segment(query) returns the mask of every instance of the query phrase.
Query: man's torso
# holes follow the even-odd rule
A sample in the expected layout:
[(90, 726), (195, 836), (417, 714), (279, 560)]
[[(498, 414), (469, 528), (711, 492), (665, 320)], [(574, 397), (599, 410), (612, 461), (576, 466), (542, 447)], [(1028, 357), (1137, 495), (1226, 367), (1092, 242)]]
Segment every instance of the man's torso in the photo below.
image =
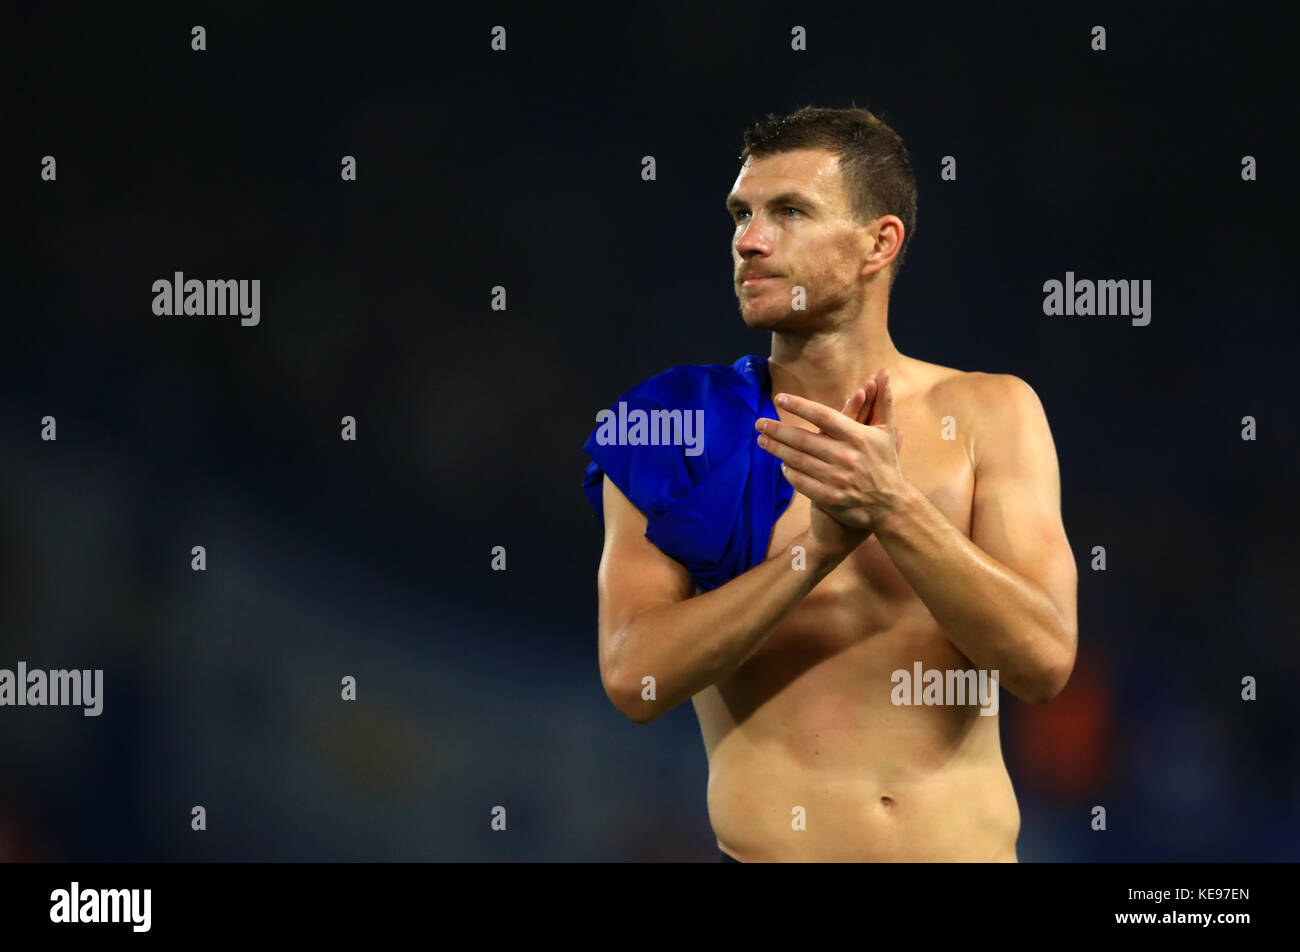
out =
[[(827, 576), (772, 632), (735, 672), (693, 698), (709, 758), (708, 810), (720, 847), (743, 861), (964, 861), (1014, 861), (1020, 812), (1002, 759), (997, 716), (981, 716), (976, 706), (903, 706), (892, 703), (895, 670), (968, 670), (974, 666), (949, 640), (873, 534)], [(911, 360), (895, 382), (894, 422), (905, 434), (899, 461), (904, 474), (963, 534), (970, 535), (974, 483), (972, 440), (979, 426), (978, 375)], [(767, 557), (787, 551), (797, 533), (808, 526), (809, 499), (797, 493), (774, 527)], [(807, 427), (808, 423), (781, 410), (781, 421)], [(944, 440), (945, 417), (950, 417), (955, 439)]]

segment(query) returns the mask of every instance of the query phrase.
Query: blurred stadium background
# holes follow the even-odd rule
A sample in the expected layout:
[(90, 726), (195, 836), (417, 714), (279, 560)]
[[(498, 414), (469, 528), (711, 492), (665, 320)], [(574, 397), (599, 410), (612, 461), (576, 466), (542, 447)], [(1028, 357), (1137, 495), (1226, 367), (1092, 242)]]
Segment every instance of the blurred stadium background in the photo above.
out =
[[(11, 860), (715, 860), (705, 807), (706, 760), (690, 704), (642, 727), (623, 719), (603, 695), (595, 655), (599, 527), (580, 490), (594, 414), (635, 382), (677, 363), (727, 362), (768, 347), (736, 314), (722, 200), (735, 176), (743, 129), (764, 114), (809, 104), (871, 107), (904, 136), (920, 175), (920, 225), (892, 301), (890, 331), (902, 352), (951, 367), (1021, 375), (1043, 399), (1061, 460), (1065, 525), (1080, 564), (1080, 658), (1069, 688), (1047, 707), (1025, 707), (1003, 692), (1003, 745), (1022, 811), (1021, 860), (1296, 860), (1300, 834), (1295, 610), (1294, 255), (1276, 216), (1290, 147), (1279, 33), (1246, 15), (1207, 31), (1125, 8), (1114, 15), (1038, 11), (1033, 19), (800, 9), (762, 2), (702, 16), (683, 5), (651, 5), (637, 22), (545, 12), (332, 13), (297, 5), (67, 17), (50, 8), (16, 10), (6, 32), (11, 79), (0, 116), (12, 238), (0, 373), (0, 666), (104, 668), (104, 711), (0, 708), (0, 858)], [(152, 316), (150, 283), (173, 273), (262, 280), (262, 322)], [(1065, 273), (1153, 280), (1153, 322), (1043, 316), (1041, 283)], [(788, 50), (791, 23), (809, 27), (809, 53)], [(1093, 20), (1109, 28), (1107, 53), (1087, 49)], [(1258, 155), (1260, 181), (1240, 181), (1241, 155)], [(508, 54), (487, 49), (496, 22), (508, 27)], [(358, 156), (358, 182), (338, 181), (343, 154)], [(958, 157), (958, 182), (938, 181), (941, 156)], [(191, 24), (207, 26), (208, 52), (190, 52)], [(190, 546), (207, 546), (208, 571), (190, 571)], [(489, 810), (508, 808), (508, 834), (489, 830)], [(57, 156), (57, 183), (38, 180), (44, 154)], [(342, 415), (357, 417), (357, 442), (337, 438)], [(1240, 700), (1242, 676), (1259, 678), (1259, 701)], [(338, 700), (343, 675), (357, 677), (358, 701)], [(207, 807), (208, 831), (190, 831), (192, 805)], [(44, 415), (58, 418), (58, 442), (39, 440)], [(507, 547), (507, 572), (488, 570), (494, 545)], [(641, 156), (657, 157), (658, 181), (641, 181)], [(489, 309), (492, 286), (508, 288), (508, 310)], [(1245, 414), (1258, 418), (1258, 441), (1239, 439)], [(1107, 832), (1088, 826), (1095, 804), (1108, 808)], [(1108, 570), (1089, 570), (1094, 545), (1106, 547)]]

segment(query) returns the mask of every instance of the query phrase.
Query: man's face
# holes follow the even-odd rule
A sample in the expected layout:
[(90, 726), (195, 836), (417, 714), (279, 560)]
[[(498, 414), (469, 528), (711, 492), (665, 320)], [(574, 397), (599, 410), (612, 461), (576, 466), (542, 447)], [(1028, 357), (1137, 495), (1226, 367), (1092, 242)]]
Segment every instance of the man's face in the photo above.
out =
[[(750, 327), (774, 330), (816, 329), (827, 325), (833, 313), (860, 303), (863, 293), (859, 278), (867, 249), (865, 229), (853, 223), (836, 156), (823, 150), (806, 148), (745, 162), (726, 201), (735, 228), (732, 240), (733, 278), (742, 317)], [(795, 287), (803, 287), (803, 310), (796, 307)], [(747, 272), (775, 275), (758, 279), (744, 280)]]

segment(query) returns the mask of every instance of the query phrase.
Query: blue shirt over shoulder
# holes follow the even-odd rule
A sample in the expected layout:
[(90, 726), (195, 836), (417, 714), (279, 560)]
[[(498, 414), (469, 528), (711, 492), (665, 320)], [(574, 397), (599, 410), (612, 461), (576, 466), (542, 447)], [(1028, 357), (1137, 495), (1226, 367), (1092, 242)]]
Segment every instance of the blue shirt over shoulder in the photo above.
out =
[(772, 397), (766, 356), (744, 356), (732, 364), (678, 365), (642, 382), (621, 395), (582, 447), (592, 460), (585, 471), (584, 492), (603, 524), (602, 480), (605, 474), (647, 518), (646, 539), (687, 568), (700, 591), (710, 591), (765, 560), (773, 527), (793, 496), (793, 488), (780, 472), (780, 460), (757, 445), (754, 423), (759, 417), (778, 418)]

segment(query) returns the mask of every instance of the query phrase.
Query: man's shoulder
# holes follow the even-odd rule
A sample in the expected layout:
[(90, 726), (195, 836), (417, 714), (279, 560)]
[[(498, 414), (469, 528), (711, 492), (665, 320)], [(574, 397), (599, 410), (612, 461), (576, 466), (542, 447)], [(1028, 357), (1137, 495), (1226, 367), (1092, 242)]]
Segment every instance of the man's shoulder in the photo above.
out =
[(730, 378), (746, 371), (755, 369), (757, 361), (762, 359), (752, 356), (746, 356), (732, 363), (685, 363), (671, 366), (645, 379), (647, 380), (680, 377), (695, 379), (708, 378)]
[(1036, 401), (1038, 397), (1026, 381), (1014, 374), (980, 371), (970, 371), (917, 361), (922, 387), (930, 399), (949, 404), (955, 401), (969, 414), (983, 417), (993, 413), (1015, 409), (1027, 400)]
[(977, 469), (982, 456), (999, 446), (1013, 446), (1030, 434), (1049, 433), (1045, 410), (1038, 395), (1028, 382), (1015, 374), (979, 371), (965, 371), (934, 365), (934, 383), (929, 392), (927, 403), (932, 412), (945, 416), (951, 415), (957, 422), (958, 430), (965, 429), (972, 461)]
[(675, 365), (642, 379), (625, 393), (624, 397), (645, 397), (660, 401), (703, 400), (711, 393), (716, 394), (755, 388), (758, 384), (762, 358), (747, 355), (729, 364), (719, 363), (687, 364)]
[(941, 417), (952, 416), (960, 429), (964, 427), (977, 443), (1037, 423), (1045, 418), (1043, 406), (1037, 394), (1027, 381), (1014, 374), (982, 371), (970, 371), (918, 361), (919, 366), (911, 369), (920, 382), (918, 389), (923, 393), (923, 404)]

